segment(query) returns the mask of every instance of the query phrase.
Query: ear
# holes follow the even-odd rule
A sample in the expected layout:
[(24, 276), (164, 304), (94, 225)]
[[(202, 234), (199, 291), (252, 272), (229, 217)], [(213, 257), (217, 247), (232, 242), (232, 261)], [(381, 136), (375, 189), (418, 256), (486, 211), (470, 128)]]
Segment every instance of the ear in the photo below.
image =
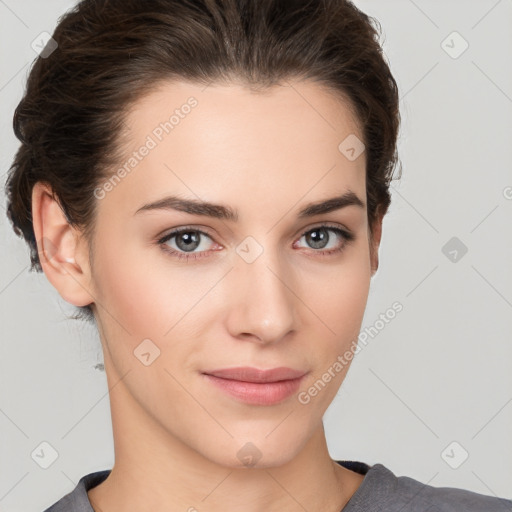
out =
[(380, 214), (378, 210), (375, 220), (373, 224), (373, 237), (370, 241), (369, 239), (370, 245), (371, 275), (374, 275), (378, 269), (379, 265), (379, 249), (381, 240), (382, 230), (382, 226), (384, 214)]
[(40, 262), (44, 272), (49, 281), (57, 290), (63, 299), (76, 306), (85, 306), (94, 301), (91, 286), (91, 275), (88, 258), (87, 244), (78, 231), (69, 224), (50, 186), (38, 181), (33, 187), (32, 196), (32, 216), (33, 226)]

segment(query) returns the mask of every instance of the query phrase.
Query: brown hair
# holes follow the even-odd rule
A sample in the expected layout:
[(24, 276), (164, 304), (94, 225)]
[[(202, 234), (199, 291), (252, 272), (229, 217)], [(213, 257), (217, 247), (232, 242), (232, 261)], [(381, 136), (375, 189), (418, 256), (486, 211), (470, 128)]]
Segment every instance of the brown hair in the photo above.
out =
[[(238, 81), (253, 89), (269, 87), (290, 78), (309, 78), (327, 87), (349, 102), (362, 128), (366, 154), (367, 209), (370, 234), (377, 217), (386, 213), (390, 203), (389, 185), (398, 159), (396, 146), (400, 121), (398, 89), (379, 44), (380, 24), (346, 0), (83, 0), (61, 18), (53, 36), (58, 46), (49, 56), (43, 52), (35, 61), (29, 74), (25, 93), (14, 113), (14, 131), (21, 144), (16, 154), (6, 182), (7, 212), (16, 234), (24, 237), (30, 248), (31, 270), (42, 271), (32, 223), (31, 198), (33, 186), (38, 180), (49, 184), (70, 225), (81, 229), (88, 241), (93, 240), (96, 200), (94, 190), (108, 175), (108, 169), (120, 161), (120, 137), (126, 112), (133, 103), (163, 80), (188, 80), (199, 84)], [(83, 306), (76, 318), (94, 319), (91, 306)]]

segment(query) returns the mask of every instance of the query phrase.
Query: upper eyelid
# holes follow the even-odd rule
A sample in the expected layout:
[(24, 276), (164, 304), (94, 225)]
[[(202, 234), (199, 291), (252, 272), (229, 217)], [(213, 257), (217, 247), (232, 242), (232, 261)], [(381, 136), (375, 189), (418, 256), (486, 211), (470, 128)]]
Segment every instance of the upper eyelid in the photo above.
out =
[(165, 239), (169, 239), (180, 234), (184, 232), (198, 232), (202, 234), (207, 236), (213, 240), (213, 236), (206, 231), (202, 228), (192, 227), (184, 226), (186, 227), (181, 227), (173, 229), (167, 233), (158, 237), (158, 242)]

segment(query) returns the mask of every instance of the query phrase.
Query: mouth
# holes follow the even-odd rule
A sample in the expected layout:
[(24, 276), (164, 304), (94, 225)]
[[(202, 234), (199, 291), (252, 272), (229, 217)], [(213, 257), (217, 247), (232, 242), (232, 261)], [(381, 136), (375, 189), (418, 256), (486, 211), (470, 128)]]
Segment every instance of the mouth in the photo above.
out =
[(274, 405), (282, 402), (297, 392), (303, 379), (307, 372), (281, 367), (265, 370), (249, 367), (236, 367), (209, 371), (203, 373), (208, 382), (230, 396), (245, 403), (255, 405)]

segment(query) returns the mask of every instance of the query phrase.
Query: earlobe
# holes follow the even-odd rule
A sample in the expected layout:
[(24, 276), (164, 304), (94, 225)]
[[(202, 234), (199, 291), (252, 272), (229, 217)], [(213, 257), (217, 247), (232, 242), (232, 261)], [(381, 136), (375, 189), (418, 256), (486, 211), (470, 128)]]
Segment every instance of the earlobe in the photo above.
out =
[[(32, 215), (33, 227), (37, 245), (40, 262), (47, 278), (56, 289), (64, 300), (76, 306), (85, 306), (94, 301), (90, 287), (90, 269), (87, 263), (87, 258), (81, 257), (85, 245), (80, 243), (81, 239), (79, 233), (68, 223), (67, 219), (49, 185), (39, 182), (34, 185), (32, 193)], [(85, 262), (81, 266), (77, 261)]]

